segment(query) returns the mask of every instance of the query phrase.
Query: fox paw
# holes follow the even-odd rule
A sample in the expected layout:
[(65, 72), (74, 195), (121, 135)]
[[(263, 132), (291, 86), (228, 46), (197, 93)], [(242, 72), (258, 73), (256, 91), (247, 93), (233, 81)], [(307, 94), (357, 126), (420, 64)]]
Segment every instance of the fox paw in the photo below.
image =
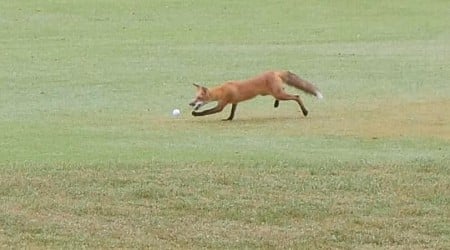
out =
[(192, 111), (191, 115), (192, 113), (192, 116), (198, 116), (198, 113), (194, 111)]

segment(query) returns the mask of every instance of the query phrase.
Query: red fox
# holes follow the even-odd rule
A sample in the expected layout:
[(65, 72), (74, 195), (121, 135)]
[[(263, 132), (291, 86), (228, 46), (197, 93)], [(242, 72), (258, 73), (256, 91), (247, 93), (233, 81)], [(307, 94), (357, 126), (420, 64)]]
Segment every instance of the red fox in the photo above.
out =
[[(277, 108), (280, 100), (293, 100), (298, 103), (304, 116), (307, 116), (308, 112), (302, 101), (298, 95), (292, 95), (285, 92), (283, 87), (283, 83), (299, 89), (322, 100), (323, 96), (316, 86), (289, 71), (268, 71), (248, 80), (234, 81), (226, 82), (218, 86), (212, 88), (208, 88), (195, 84), (194, 85), (197, 89), (196, 97), (189, 105), (193, 107), (192, 116), (203, 116), (221, 112), (228, 104), (232, 104), (230, 116), (226, 120), (231, 121), (234, 117), (236, 109), (238, 103), (244, 101), (251, 99), (259, 95), (271, 95), (275, 98), (274, 107)], [(208, 110), (196, 111), (207, 103), (213, 101), (217, 101), (217, 106)]]

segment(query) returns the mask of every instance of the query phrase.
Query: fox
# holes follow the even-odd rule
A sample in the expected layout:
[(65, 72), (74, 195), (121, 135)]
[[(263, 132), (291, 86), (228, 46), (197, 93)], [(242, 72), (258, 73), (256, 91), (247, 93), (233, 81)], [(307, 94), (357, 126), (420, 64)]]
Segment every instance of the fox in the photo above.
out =
[[(220, 112), (229, 104), (231, 104), (231, 114), (223, 121), (229, 121), (233, 120), (238, 103), (252, 99), (259, 95), (263, 96), (270, 95), (275, 98), (274, 105), (276, 109), (279, 105), (279, 101), (286, 101), (291, 100), (297, 102), (304, 116), (308, 116), (308, 111), (303, 102), (298, 95), (287, 94), (284, 89), (284, 84), (297, 88), (308, 94), (315, 96), (319, 99), (323, 98), (322, 94), (316, 86), (308, 81), (301, 78), (290, 71), (266, 71), (252, 78), (246, 80), (228, 81), (215, 87), (209, 88), (195, 83), (193, 84), (196, 88), (196, 93), (195, 97), (189, 104), (193, 109), (192, 116), (202, 116), (214, 114)], [(217, 102), (217, 106), (203, 111), (199, 111), (200, 108), (210, 102)]]

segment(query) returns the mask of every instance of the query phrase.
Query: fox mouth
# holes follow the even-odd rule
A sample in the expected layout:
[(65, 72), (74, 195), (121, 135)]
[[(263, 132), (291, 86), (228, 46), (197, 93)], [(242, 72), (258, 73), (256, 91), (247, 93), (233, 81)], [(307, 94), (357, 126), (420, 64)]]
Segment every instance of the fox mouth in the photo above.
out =
[(195, 111), (196, 111), (205, 104), (204, 102), (200, 101), (195, 101), (197, 102), (193, 102), (188, 105), (192, 106)]

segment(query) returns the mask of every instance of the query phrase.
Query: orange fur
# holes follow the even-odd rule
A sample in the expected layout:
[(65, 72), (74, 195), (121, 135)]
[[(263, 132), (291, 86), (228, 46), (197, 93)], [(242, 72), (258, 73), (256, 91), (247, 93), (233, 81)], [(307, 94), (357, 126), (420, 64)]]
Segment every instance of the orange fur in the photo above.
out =
[[(271, 95), (276, 99), (275, 104), (277, 108), (279, 100), (293, 100), (298, 103), (305, 117), (308, 113), (308, 112), (298, 95), (291, 95), (285, 92), (283, 83), (284, 83), (302, 90), (307, 93), (322, 98), (322, 95), (318, 89), (312, 84), (307, 81), (302, 79), (292, 72), (286, 71), (268, 71), (247, 80), (233, 81), (226, 82), (216, 87), (208, 88), (194, 84), (197, 88), (197, 93), (195, 99), (189, 104), (194, 107), (193, 116), (200, 116), (213, 114), (222, 111), (228, 104), (232, 104), (232, 109), (230, 115), (226, 120), (232, 120), (238, 103), (244, 101), (251, 99), (259, 95)], [(196, 111), (207, 102), (217, 101), (217, 106), (213, 108), (203, 111)]]

